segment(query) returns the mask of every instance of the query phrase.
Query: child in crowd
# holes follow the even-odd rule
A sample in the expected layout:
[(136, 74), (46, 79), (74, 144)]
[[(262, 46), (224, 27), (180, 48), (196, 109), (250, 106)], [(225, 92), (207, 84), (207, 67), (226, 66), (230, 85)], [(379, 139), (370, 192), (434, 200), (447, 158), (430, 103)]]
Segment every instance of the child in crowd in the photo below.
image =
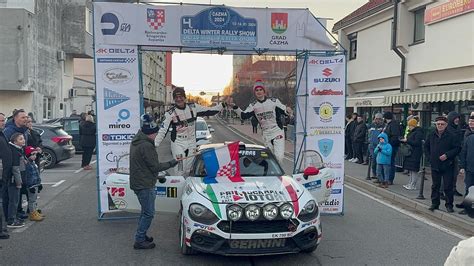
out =
[(25, 160), (23, 148), (25, 145), (25, 139), (23, 134), (19, 133), (14, 133), (11, 137), (9, 143), (12, 154), (12, 172), (11, 176), (5, 178), (9, 178), (7, 188), (3, 198), (3, 207), (6, 214), (7, 223), (7, 227), (12, 228), (19, 228), (24, 226), (23, 221), (17, 218), (17, 209), (19, 200), (20, 190), (22, 186), (22, 173), (25, 174)]
[(37, 195), (41, 186), (42, 188), (40, 175), (38, 167), (35, 162), (38, 151), (33, 146), (27, 146), (25, 149), (25, 153), (27, 158), (26, 167), (26, 185), (28, 193), (28, 201), (29, 219), (32, 221), (40, 221), (44, 220), (44, 216), (38, 212), (37, 205)]
[(377, 171), (377, 176), (380, 182), (378, 187), (388, 188), (388, 184), (391, 165), (391, 161), (392, 147), (388, 141), (388, 137), (386, 133), (382, 133), (378, 135), (379, 143), (374, 150), (374, 153), (376, 157), (377, 166), (376, 173)]

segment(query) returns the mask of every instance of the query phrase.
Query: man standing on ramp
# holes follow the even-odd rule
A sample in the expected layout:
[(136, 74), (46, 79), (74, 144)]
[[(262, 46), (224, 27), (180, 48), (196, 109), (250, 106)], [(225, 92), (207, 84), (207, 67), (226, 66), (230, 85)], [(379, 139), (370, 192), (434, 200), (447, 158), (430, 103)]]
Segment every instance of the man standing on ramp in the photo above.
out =
[(194, 103), (187, 103), (186, 100), (185, 89), (178, 87), (173, 92), (173, 98), (175, 102), (175, 106), (165, 112), (165, 116), (157, 135), (155, 139), (155, 147), (158, 148), (167, 133), (171, 130), (171, 150), (174, 158), (177, 159), (184, 158), (182, 164), (178, 165), (176, 175), (181, 176), (185, 174), (189, 174), (193, 158), (186, 158), (195, 154), (196, 150), (195, 122), (198, 117), (213, 116), (220, 112), (227, 105), (224, 102), (211, 108), (202, 106)]
[(275, 155), (280, 164), (283, 162), (285, 143), (284, 133), (282, 121), (282, 116), (288, 115), (292, 116), (292, 108), (287, 107), (275, 98), (267, 98), (264, 84), (261, 80), (257, 80), (253, 88), (255, 96), (257, 100), (250, 104), (244, 112), (237, 106), (233, 107), (237, 114), (243, 119), (248, 119), (254, 116), (256, 117), (262, 129), (263, 138), (265, 146), (269, 148)]

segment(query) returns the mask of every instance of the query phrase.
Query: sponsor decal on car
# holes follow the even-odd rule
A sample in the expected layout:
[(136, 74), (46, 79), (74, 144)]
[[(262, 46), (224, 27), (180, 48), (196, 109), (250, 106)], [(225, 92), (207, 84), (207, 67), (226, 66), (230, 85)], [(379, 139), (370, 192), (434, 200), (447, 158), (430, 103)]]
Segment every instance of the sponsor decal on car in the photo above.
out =
[(280, 239), (254, 239), (244, 240), (246, 239), (238, 240), (229, 240), (229, 246), (234, 249), (259, 249), (274, 248), (285, 247), (286, 242), (286, 238), (282, 238)]
[(310, 222), (306, 223), (305, 223), (301, 225), (301, 229), (303, 229), (310, 226), (314, 225), (319, 221), (316, 219)]
[(286, 195), (281, 191), (267, 190), (261, 191), (257, 190), (253, 191), (237, 191), (223, 191), (219, 194), (221, 201), (228, 202), (238, 201), (244, 199), (247, 201), (285, 201), (284, 195)]
[(203, 230), (209, 231), (211, 232), (216, 230), (216, 228), (211, 226), (201, 224), (197, 223), (194, 223), (194, 227), (196, 227)]
[(320, 179), (318, 180), (313, 181), (303, 184), (305, 188), (309, 191), (312, 191), (316, 189), (321, 188), (322, 184), (321, 185), (321, 181)]

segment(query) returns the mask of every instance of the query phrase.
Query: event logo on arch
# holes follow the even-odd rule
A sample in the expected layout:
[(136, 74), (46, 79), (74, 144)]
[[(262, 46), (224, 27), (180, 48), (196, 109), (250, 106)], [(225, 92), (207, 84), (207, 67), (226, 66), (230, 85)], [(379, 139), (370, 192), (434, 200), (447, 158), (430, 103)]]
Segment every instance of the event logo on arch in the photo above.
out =
[(271, 13), (271, 25), (272, 31), (278, 34), (282, 34), (287, 30), (288, 26), (288, 13)]
[(151, 8), (147, 9), (147, 23), (149, 27), (153, 30), (157, 30), (163, 27), (165, 23), (165, 10), (163, 9), (149, 9)]

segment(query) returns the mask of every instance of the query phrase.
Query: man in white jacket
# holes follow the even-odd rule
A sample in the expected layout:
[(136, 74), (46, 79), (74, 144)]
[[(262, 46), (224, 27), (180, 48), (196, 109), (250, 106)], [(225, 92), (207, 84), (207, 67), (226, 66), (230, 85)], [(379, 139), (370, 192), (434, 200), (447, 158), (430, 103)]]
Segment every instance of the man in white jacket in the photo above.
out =
[(263, 138), (265, 146), (269, 148), (274, 154), (279, 162), (283, 163), (285, 144), (284, 130), (282, 122), (282, 116), (292, 115), (292, 111), (290, 107), (287, 107), (275, 98), (267, 98), (266, 94), (266, 90), (262, 81), (257, 79), (254, 86), (254, 93), (257, 100), (250, 104), (244, 112), (238, 107), (234, 105), (234, 109), (241, 119), (248, 119), (254, 116), (256, 117), (262, 129)]
[[(171, 128), (171, 150), (174, 158), (177, 159), (188, 157), (196, 153), (196, 149), (195, 122), (198, 117), (212, 116), (219, 113), (226, 105), (225, 103), (211, 107), (206, 107), (193, 103), (187, 103), (184, 88), (177, 87), (173, 92), (173, 98), (175, 102), (175, 106), (174, 106), (164, 113), (164, 119), (161, 125), (155, 140), (155, 147), (157, 148)], [(187, 158), (177, 166), (176, 175), (180, 175), (189, 174), (193, 158)]]

